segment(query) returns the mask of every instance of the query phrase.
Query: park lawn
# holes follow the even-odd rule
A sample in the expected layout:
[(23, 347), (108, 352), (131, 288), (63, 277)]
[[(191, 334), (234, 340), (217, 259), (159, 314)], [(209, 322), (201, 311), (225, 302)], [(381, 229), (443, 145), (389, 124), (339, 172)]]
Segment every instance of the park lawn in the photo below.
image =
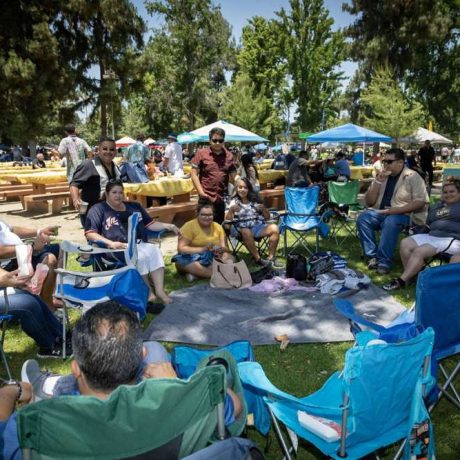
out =
[[(351, 342), (337, 343), (290, 345), (282, 352), (277, 345), (255, 347), (256, 360), (262, 365), (269, 379), (281, 389), (297, 396), (304, 396), (320, 388), (332, 372), (341, 369), (345, 351), (351, 347)], [(433, 418), (438, 459), (458, 459), (460, 450), (460, 413), (451, 405), (443, 401), (435, 410)], [(11, 325), (8, 330), (5, 346), (10, 360), (13, 375), (19, 379), (22, 364), (26, 359), (35, 358), (36, 347), (32, 340), (23, 334), (18, 325)], [(320, 243), (321, 250), (334, 250), (347, 258), (350, 267), (366, 273), (379, 286), (399, 273), (401, 268), (398, 264), (390, 275), (379, 276), (374, 272), (368, 270), (364, 262), (360, 259), (361, 251), (356, 238), (349, 238), (339, 249), (332, 240), (325, 240)], [(166, 275), (165, 284), (169, 292), (188, 286), (183, 276), (178, 276), (170, 258), (165, 258), (166, 266)], [(58, 359), (39, 360), (42, 367), (58, 373), (68, 373), (70, 368), (69, 361), (64, 362)], [(315, 448), (301, 441), (297, 458), (301, 460), (324, 458)], [(394, 294), (396, 299), (408, 307), (415, 301), (415, 285)], [(271, 430), (268, 443), (269, 448), (266, 455), (269, 460), (282, 457), (274, 432)], [(252, 428), (248, 428), (248, 436), (257, 442), (261, 448), (265, 448), (267, 441)], [(381, 458), (390, 458), (394, 449), (389, 448), (381, 454)], [(155, 318), (149, 314), (144, 322), (144, 328)], [(169, 351), (175, 344), (165, 343)], [(78, 313), (72, 313), (72, 321), (76, 320)], [(71, 268), (77, 269), (76, 265)]]

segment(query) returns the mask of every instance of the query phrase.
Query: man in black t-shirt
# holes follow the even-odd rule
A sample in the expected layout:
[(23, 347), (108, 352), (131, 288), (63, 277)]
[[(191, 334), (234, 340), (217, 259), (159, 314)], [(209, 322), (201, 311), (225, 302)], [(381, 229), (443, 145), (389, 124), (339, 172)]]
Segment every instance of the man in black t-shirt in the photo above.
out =
[(429, 179), (429, 186), (432, 187), (433, 181), (433, 162), (436, 166), (436, 157), (435, 152), (429, 140), (426, 140), (423, 147), (419, 149), (418, 156), (421, 168), (425, 173), (428, 173)]

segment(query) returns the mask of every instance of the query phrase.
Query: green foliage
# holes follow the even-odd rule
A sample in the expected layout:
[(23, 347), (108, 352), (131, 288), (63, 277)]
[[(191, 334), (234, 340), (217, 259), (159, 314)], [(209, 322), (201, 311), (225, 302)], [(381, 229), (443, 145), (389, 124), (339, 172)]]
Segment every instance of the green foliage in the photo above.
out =
[(342, 74), (337, 69), (344, 56), (345, 43), (343, 35), (340, 31), (332, 32), (333, 19), (329, 16), (329, 12), (324, 6), (322, 0), (290, 0), (291, 12), (282, 9), (278, 12), (279, 22), (283, 43), (283, 51), (287, 61), (289, 77), (292, 82), (291, 99), (298, 107), (298, 123), (302, 131), (314, 131), (321, 125), (323, 109), (336, 110), (336, 105)]
[(361, 0), (353, 0), (343, 6), (344, 10), (356, 16), (356, 20), (346, 30), (347, 36), (351, 39), (350, 46), (351, 57), (358, 62), (359, 68), (354, 80), (348, 90), (350, 112), (354, 121), (358, 121), (360, 91), (364, 85), (368, 84), (377, 67), (386, 62), (393, 68), (398, 81), (411, 89), (435, 120), (435, 129), (447, 134), (459, 135), (460, 115), (458, 111), (460, 100), (460, 62), (459, 31), (460, 5), (458, 0), (421, 0), (413, 1), (389, 0), (385, 1)]
[(422, 124), (423, 118), (423, 109), (420, 103), (416, 101), (409, 101), (396, 80), (392, 71), (388, 66), (377, 68), (368, 87), (364, 89), (361, 95), (361, 103), (365, 112), (364, 117), (364, 122), (365, 126), (378, 132), (384, 133), (396, 139), (412, 133)]
[(262, 93), (257, 93), (255, 85), (247, 74), (238, 74), (233, 84), (225, 90), (223, 98), (223, 106), (219, 112), (219, 118), (244, 127), (249, 130), (255, 132), (264, 137), (271, 138), (282, 129), (282, 121), (278, 116), (271, 101)]
[(219, 103), (219, 95), (226, 84), (224, 72), (233, 65), (234, 51), (229, 24), (223, 17), (219, 7), (213, 6), (210, 0), (164, 0), (152, 1), (148, 0), (145, 5), (150, 13), (159, 15), (165, 20), (165, 27), (156, 33), (148, 45), (146, 65), (150, 74), (146, 88), (150, 112), (153, 116), (153, 123), (158, 133), (163, 134), (173, 128), (179, 130), (191, 130), (195, 128), (198, 121), (212, 122), (216, 120)]

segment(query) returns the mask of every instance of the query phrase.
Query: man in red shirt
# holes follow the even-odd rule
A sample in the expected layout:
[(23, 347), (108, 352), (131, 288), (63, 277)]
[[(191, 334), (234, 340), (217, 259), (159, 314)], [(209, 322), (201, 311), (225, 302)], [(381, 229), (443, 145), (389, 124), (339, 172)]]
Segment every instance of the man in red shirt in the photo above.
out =
[(213, 128), (209, 133), (210, 147), (199, 149), (191, 161), (192, 165), (191, 178), (200, 198), (209, 199), (214, 205), (214, 221), (218, 223), (223, 223), (225, 211), (224, 195), (227, 191), (229, 181), (233, 182), (236, 172), (232, 154), (225, 147), (225, 131), (220, 128)]

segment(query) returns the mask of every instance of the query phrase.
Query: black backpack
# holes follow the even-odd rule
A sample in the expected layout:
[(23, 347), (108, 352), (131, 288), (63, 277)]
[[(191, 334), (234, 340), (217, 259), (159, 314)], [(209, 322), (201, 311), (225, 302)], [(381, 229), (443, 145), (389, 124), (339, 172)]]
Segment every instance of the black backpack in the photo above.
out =
[(286, 271), (286, 278), (293, 278), (298, 281), (305, 281), (307, 278), (307, 261), (306, 257), (300, 254), (291, 254), (287, 256)]

